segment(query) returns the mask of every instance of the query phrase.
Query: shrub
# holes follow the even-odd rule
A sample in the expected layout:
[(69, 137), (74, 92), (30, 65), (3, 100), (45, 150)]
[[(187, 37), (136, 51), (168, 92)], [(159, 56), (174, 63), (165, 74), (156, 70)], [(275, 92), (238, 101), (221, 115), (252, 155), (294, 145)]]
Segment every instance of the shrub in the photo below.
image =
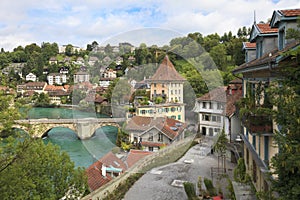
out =
[(213, 185), (212, 180), (205, 178), (204, 179), (204, 183), (206, 187), (207, 191), (208, 191), (210, 196), (216, 196), (217, 194), (216, 195), (216, 190), (214, 186)]
[(195, 188), (194, 184), (189, 182), (184, 182), (183, 185), (184, 185), (184, 189), (188, 197), (188, 200), (192, 200), (196, 199), (196, 195)]

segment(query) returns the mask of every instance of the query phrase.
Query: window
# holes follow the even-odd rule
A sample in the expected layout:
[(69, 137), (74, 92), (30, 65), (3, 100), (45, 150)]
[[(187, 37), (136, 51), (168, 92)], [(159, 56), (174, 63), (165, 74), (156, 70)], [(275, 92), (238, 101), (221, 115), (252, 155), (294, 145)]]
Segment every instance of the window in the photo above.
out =
[(264, 158), (265, 162), (268, 162), (269, 160), (269, 138), (270, 137), (266, 136), (264, 138)]
[(254, 148), (255, 150), (256, 148), (256, 136), (254, 134), (252, 137), (252, 144)]
[(217, 109), (220, 110), (222, 109), (222, 104), (221, 103), (217, 103)]
[(150, 135), (148, 139), (148, 141), (153, 141), (153, 135)]
[(141, 110), (140, 113), (144, 115), (145, 113), (146, 115), (146, 111), (145, 110)]
[(171, 111), (174, 112), (176, 111), (176, 108), (175, 107), (171, 107)]
[(212, 116), (212, 121), (215, 122), (217, 121), (217, 116)]
[(154, 87), (156, 87), (156, 83), (154, 83)]
[(202, 108), (206, 108), (206, 102), (202, 102)]
[(285, 45), (285, 40), (284, 42), (285, 38), (285, 32), (284, 28), (279, 31), (279, 36), (278, 40), (279, 46), (278, 45), (279, 50), (282, 50), (283, 49)]
[(171, 90), (171, 95), (173, 95), (173, 90)]
[(212, 103), (211, 102), (207, 103), (209, 104), (209, 109), (212, 109)]
[(181, 115), (178, 115), (178, 120), (181, 120)]
[(149, 151), (153, 151), (153, 147), (148, 147)]
[(220, 128), (214, 128), (214, 132), (220, 133), (218, 132), (220, 132)]
[(202, 114), (202, 120), (205, 121), (209, 121), (209, 115)]
[(221, 116), (216, 116), (217, 122), (221, 122)]
[(209, 135), (212, 136), (213, 136), (213, 128), (209, 128)]
[(177, 90), (175, 90), (175, 96), (177, 94)]
[(164, 134), (160, 133), (158, 135), (158, 140), (159, 142), (163, 142), (163, 135)]
[(163, 83), (162, 85), (163, 89), (165, 86)]

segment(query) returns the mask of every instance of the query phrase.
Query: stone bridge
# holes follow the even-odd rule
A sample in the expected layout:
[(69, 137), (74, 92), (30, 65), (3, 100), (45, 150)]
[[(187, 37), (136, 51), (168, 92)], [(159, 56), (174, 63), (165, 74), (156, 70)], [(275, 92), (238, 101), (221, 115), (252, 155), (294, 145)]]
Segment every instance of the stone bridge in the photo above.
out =
[(93, 118), (71, 119), (53, 119), (44, 118), (40, 119), (34, 119), (18, 120), (14, 121), (17, 123), (13, 126), (16, 128), (20, 128), (26, 131), (31, 133), (33, 137), (40, 138), (46, 136), (51, 129), (57, 127), (63, 127), (68, 128), (74, 131), (77, 135), (79, 139), (87, 139), (93, 136), (96, 130), (104, 126), (114, 126), (120, 128), (119, 124), (125, 121), (125, 118)]

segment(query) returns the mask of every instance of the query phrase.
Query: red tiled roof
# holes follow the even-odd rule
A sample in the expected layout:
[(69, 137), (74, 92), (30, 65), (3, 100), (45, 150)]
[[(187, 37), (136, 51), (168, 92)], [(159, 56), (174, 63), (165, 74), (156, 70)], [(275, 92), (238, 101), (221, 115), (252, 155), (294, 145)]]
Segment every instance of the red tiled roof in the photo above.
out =
[(101, 162), (106, 166), (109, 167), (111, 166), (115, 168), (121, 168), (123, 172), (127, 169), (127, 168), (123, 161), (116, 156), (116, 155), (111, 152), (108, 153), (98, 160)]
[(46, 84), (46, 82), (29, 82), (24, 85), (27, 87), (44, 87)]
[(151, 77), (150, 81), (185, 81), (186, 79), (181, 76), (176, 70), (174, 66), (170, 60), (169, 60), (168, 56), (165, 56), (165, 57), (160, 65), (153, 76)]
[(239, 73), (238, 71), (242, 70), (249, 69), (256, 67), (256, 66), (265, 65), (271, 62), (271, 61), (275, 61), (276, 57), (280, 56), (281, 55), (285, 52), (297, 46), (299, 46), (300, 43), (296, 41), (287, 45), (283, 50), (279, 51), (277, 48), (272, 51), (265, 54), (260, 58), (259, 59), (255, 59), (249, 62), (243, 64), (239, 66), (231, 72), (235, 73)]
[[(125, 128), (126, 130), (131, 131), (129, 130), (139, 131), (144, 134), (148, 130), (152, 128), (155, 128), (159, 130), (168, 137), (173, 140), (175, 138), (186, 128), (186, 124), (174, 119), (166, 117), (159, 117), (155, 118), (151, 117), (133, 116), (128, 122)], [(177, 129), (176, 131), (171, 128), (172, 127), (176, 127)], [(181, 124), (181, 126), (176, 126), (176, 123)]]
[(86, 169), (86, 173), (88, 178), (88, 184), (91, 190), (93, 191), (99, 188), (107, 183), (112, 180), (112, 177), (107, 174), (106, 173), (106, 177), (104, 177), (103, 178), (101, 169), (103, 164), (103, 163), (99, 161), (97, 161), (94, 163)]
[(141, 159), (153, 153), (148, 151), (135, 150), (131, 149), (128, 155), (126, 161), (129, 169), (131, 167), (137, 162)]
[(198, 100), (203, 101), (213, 101), (222, 102), (226, 102), (226, 86), (222, 86), (217, 88), (216, 88), (210, 91), (202, 96), (198, 98)]
[[(242, 88), (241, 81), (240, 83), (237, 79), (236, 81), (231, 82), (228, 87), (224, 86), (217, 88), (213, 90), (208, 93), (204, 94), (202, 97), (198, 98), (198, 100), (203, 101), (211, 101), (211, 100), (219, 102), (225, 103), (225, 109), (224, 114), (227, 116), (231, 116), (236, 110), (235, 104), (242, 96)], [(229, 90), (230, 88), (235, 91), (232, 91), (232, 94), (229, 94)]]
[(142, 146), (155, 147), (161, 147), (167, 145), (165, 143), (151, 142), (147, 141), (143, 141), (141, 142)]
[(254, 42), (244, 42), (244, 48), (251, 48), (255, 49), (256, 47), (256, 43)]
[(300, 9), (288, 9), (286, 10), (279, 10), (279, 12), (283, 15), (287, 17), (291, 17), (298, 16), (300, 15)]
[(268, 22), (268, 24), (262, 23), (258, 23), (260, 24), (256, 24), (256, 25), (260, 32), (264, 34), (271, 33), (276, 33), (278, 32), (278, 28), (271, 28)]
[(48, 85), (47, 85), (44, 90), (47, 91), (51, 91), (64, 90), (64, 87), (62, 86)]
[[(164, 123), (164, 124), (161, 131), (166, 135), (173, 140), (175, 138), (180, 134), (181, 134), (184, 129), (186, 128), (186, 124), (174, 119), (166, 117)], [(177, 130), (173, 130), (172, 128), (177, 128)], [(179, 124), (182, 126), (177, 126), (177, 124)]]
[(238, 88), (238, 90), (241, 90), (231, 95), (227, 95), (226, 102), (226, 116), (231, 116), (234, 112), (235, 114), (236, 108), (236, 106), (235, 105), (238, 100), (242, 97), (242, 87)]

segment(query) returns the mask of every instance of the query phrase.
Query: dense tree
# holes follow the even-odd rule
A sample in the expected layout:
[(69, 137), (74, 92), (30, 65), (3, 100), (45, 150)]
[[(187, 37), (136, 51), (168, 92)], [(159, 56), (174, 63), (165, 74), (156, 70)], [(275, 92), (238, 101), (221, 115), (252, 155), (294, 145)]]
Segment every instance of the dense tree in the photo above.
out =
[(50, 105), (50, 99), (48, 94), (42, 93), (40, 94), (38, 94), (35, 100), (35, 104), (33, 104), (37, 107), (46, 107)]
[(212, 58), (214, 61), (216, 65), (219, 70), (225, 70), (226, 68), (227, 55), (225, 45), (223, 44), (219, 44), (219, 45), (212, 47), (209, 54)]
[(65, 49), (65, 55), (68, 56), (72, 56), (73, 54), (73, 45), (72, 44), (68, 44)]
[(41, 52), (43, 57), (46, 63), (49, 59), (50, 59), (50, 57), (56, 56), (59, 52), (59, 48), (57, 43), (52, 43), (51, 45), (48, 41), (47, 43), (42, 43), (41, 48)]
[(7, 53), (0, 53), (0, 69), (2, 69), (7, 66), (8, 66), (11, 61), (10, 60), (9, 55), (8, 57)]
[[(274, 190), (279, 193), (281, 199), (300, 199), (300, 187), (299, 183), (300, 175), (300, 119), (300, 69), (299, 61), (300, 53), (300, 47), (289, 51), (286, 55), (292, 58), (284, 64), (279, 73), (281, 76), (279, 80), (272, 86), (268, 92), (268, 96), (271, 97), (271, 101), (277, 109), (274, 112), (274, 119), (278, 127), (278, 131), (275, 131), (275, 140), (280, 151), (272, 158), (272, 165), (275, 169), (274, 173), (277, 178), (273, 180)], [(290, 37), (294, 37), (297, 31), (288, 30), (294, 34), (288, 35)], [(300, 39), (296, 37), (296, 39)]]
[(104, 51), (107, 55), (111, 55), (113, 53), (113, 49), (110, 44), (107, 44), (104, 49)]
[(26, 45), (24, 50), (27, 55), (29, 56), (35, 52), (36, 52), (40, 53), (41, 51), (41, 49), (37, 44), (33, 43), (29, 45)]
[(86, 177), (83, 169), (75, 169), (74, 164), (70, 159), (66, 153), (61, 152), (59, 148), (51, 144), (45, 145), (42, 140), (33, 139), (26, 134), (21, 134), (14, 131), (13, 127), (14, 121), (20, 117), (19, 109), (22, 104), (18, 103), (19, 102), (13, 104), (13, 97), (0, 92), (0, 133), (1, 131), (0, 140), (0, 189), (1, 199), (59, 199), (68, 194), (67, 199), (73, 199), (82, 195), (87, 191)]

